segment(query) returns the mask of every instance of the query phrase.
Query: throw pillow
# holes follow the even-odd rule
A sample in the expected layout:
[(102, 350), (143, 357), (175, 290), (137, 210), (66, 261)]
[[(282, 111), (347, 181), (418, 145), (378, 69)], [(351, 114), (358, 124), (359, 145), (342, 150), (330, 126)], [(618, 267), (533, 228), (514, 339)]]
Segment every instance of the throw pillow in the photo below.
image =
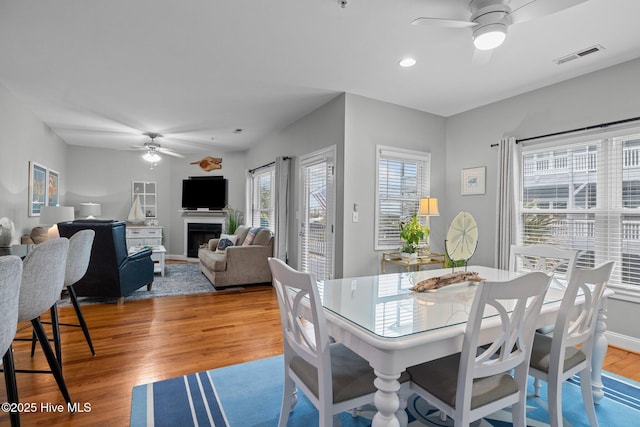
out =
[(227, 247), (236, 245), (237, 236), (233, 235), (221, 234), (216, 250), (216, 252), (223, 252), (225, 251)]
[(263, 227), (254, 227), (249, 230), (249, 231), (243, 243), (242, 244), (243, 246), (247, 246), (251, 245), (256, 235), (262, 228)]

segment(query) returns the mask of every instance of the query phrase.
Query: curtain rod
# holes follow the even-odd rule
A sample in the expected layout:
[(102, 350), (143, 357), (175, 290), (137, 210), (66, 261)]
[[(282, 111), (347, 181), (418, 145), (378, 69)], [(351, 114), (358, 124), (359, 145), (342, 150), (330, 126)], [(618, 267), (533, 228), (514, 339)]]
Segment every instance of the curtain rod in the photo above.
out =
[(618, 125), (640, 120), (640, 116), (632, 118), (621, 120), (603, 123), (595, 125), (563, 131), (542, 135), (526, 138), (516, 140), (516, 144), (523, 142), (555, 136), (584, 131), (601, 128), (606, 128), (610, 126)]
[[(248, 171), (249, 173), (253, 173), (257, 170), (271, 166), (275, 164), (277, 162), (273, 161), (257, 167), (253, 169), (249, 169)], [(286, 156), (284, 156), (283, 159), (286, 160), (290, 159), (290, 157)]]

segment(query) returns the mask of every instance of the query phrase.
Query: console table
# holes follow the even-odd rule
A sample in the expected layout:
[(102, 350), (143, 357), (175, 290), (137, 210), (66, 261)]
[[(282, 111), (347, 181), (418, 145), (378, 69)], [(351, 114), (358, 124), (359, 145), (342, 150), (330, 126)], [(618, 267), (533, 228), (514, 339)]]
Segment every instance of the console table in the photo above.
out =
[(134, 226), (126, 225), (126, 242), (128, 248), (143, 246), (147, 245), (150, 246), (155, 246), (162, 245), (163, 229), (161, 226)]
[(389, 252), (387, 253), (382, 253), (381, 268), (381, 272), (385, 273), (385, 266), (387, 262), (406, 267), (407, 271), (411, 271), (413, 267), (417, 272), (421, 266), (430, 265), (439, 265), (440, 267), (444, 267), (445, 258), (443, 254), (435, 253), (431, 253), (427, 256), (419, 256), (415, 258), (403, 258), (400, 252)]

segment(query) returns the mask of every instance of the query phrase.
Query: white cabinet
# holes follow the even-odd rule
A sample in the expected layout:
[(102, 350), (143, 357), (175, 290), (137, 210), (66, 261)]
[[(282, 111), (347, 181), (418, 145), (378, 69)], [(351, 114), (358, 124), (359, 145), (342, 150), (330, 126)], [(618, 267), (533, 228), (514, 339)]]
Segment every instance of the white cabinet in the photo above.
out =
[(126, 230), (126, 239), (127, 247), (130, 248), (134, 246), (145, 246), (143, 245), (153, 246), (162, 245), (163, 228), (159, 226), (131, 226), (127, 225)]

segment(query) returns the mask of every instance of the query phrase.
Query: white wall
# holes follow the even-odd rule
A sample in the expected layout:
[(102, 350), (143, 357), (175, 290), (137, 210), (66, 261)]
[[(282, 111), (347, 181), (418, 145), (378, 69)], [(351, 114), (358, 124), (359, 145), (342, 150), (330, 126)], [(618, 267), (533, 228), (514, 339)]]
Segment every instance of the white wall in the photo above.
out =
[(34, 161), (60, 173), (60, 204), (65, 205), (68, 178), (67, 155), (67, 146), (24, 105), (13, 96), (4, 86), (0, 84), (0, 217), (7, 217), (13, 221), (17, 236), (13, 236), (19, 240), (20, 235), (29, 234), (32, 228), (39, 225), (39, 217), (28, 217), (28, 189), (29, 161)]
[[(447, 201), (440, 208), (448, 218), (463, 210), (471, 212), (478, 222), (479, 234), (479, 246), (470, 263), (490, 266), (494, 265), (496, 222), (497, 151), (489, 146), (504, 136), (523, 138), (640, 116), (640, 86), (637, 79), (640, 74), (640, 60), (635, 60), (596, 72), (451, 117), (447, 119), (446, 170)], [(627, 319), (638, 318), (639, 305), (616, 300), (609, 300), (609, 326), (611, 330), (635, 337), (640, 337), (637, 326)], [(487, 166), (487, 194), (480, 196), (460, 196), (460, 169), (474, 166)]]

